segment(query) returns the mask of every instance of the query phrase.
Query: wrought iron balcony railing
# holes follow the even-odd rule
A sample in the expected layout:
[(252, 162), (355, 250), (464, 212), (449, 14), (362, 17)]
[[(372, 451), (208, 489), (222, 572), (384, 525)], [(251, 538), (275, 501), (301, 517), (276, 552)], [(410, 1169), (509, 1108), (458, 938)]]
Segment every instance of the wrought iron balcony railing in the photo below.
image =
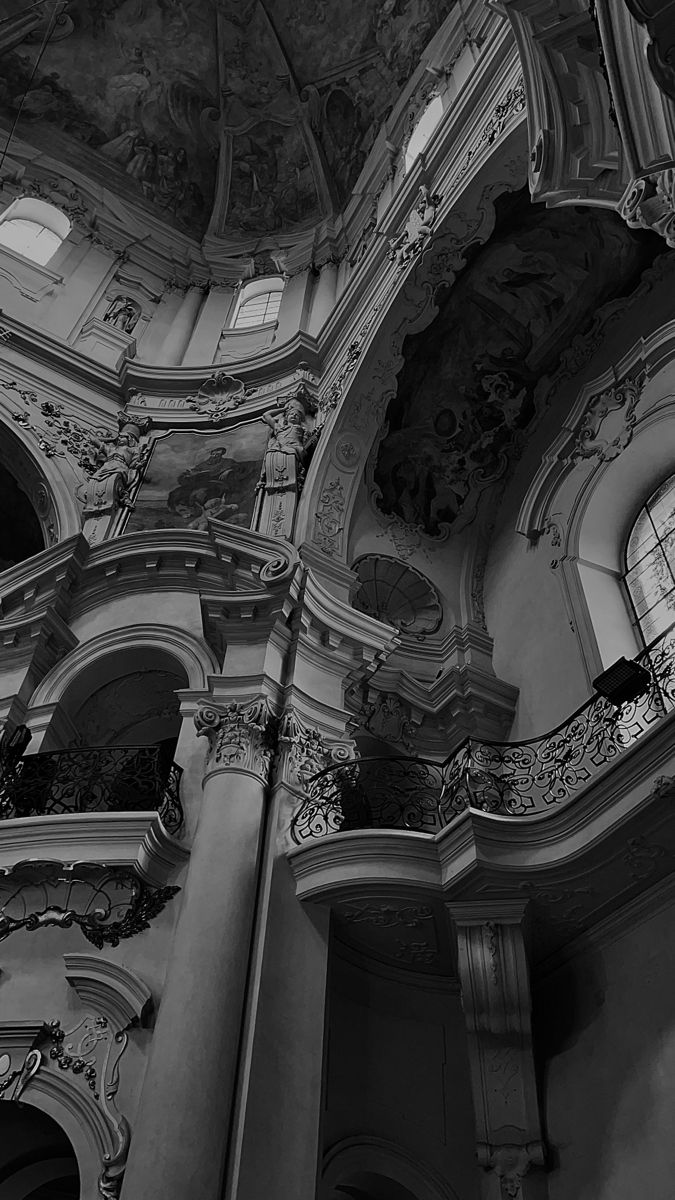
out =
[(442, 763), (407, 757), (354, 759), (323, 771), (311, 779), (305, 800), (295, 815), (290, 831), (297, 844), (334, 833), (360, 829), (406, 829), (435, 834), (466, 808), (513, 817), (544, 812), (565, 803), (675, 707), (675, 625), (671, 627), (634, 660), (648, 669), (652, 680), (644, 696), (618, 707), (597, 693), (561, 725), (538, 738), (517, 742), (491, 742), (468, 738)]
[(174, 763), (169, 763), (160, 746), (142, 746), (59, 750), (29, 755), (14, 762), (5, 762), (0, 772), (0, 819), (93, 812), (110, 812), (157, 811), (169, 833), (178, 833), (183, 823), (183, 814), (179, 792), (182, 769)]

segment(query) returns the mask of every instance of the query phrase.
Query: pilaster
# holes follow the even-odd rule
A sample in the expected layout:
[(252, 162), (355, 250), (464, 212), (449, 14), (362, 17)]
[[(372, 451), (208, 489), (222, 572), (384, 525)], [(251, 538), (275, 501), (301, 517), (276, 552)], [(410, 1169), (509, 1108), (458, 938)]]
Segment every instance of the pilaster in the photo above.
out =
[(538, 1104), (531, 1030), (531, 995), (524, 934), (526, 902), (499, 899), (448, 904), (448, 910), (457, 934), (458, 968), (467, 1033), (475, 1113), (477, 1158), (482, 1171), (482, 1200), (540, 1200), (548, 1194), (543, 1173), (545, 1154)]

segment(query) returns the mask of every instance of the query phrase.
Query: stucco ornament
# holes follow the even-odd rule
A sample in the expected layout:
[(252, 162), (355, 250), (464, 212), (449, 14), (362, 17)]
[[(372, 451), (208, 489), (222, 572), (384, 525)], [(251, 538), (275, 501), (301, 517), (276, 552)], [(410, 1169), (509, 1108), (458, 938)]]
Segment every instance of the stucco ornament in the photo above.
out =
[(350, 739), (335, 739), (327, 737), (314, 727), (307, 725), (293, 708), (286, 710), (280, 722), (278, 742), (281, 759), (279, 774), (284, 781), (305, 790), (314, 776), (332, 765), (353, 759), (355, 752), (353, 744)]
[(198, 736), (206, 736), (209, 742), (208, 767), (233, 770), (252, 774), (260, 778), (264, 783), (268, 782), (275, 749), (276, 720), (268, 700), (262, 697), (247, 703), (231, 702), (225, 707), (202, 704), (195, 715), (194, 722)]
[(400, 270), (423, 250), (430, 237), (436, 216), (436, 210), (442, 198), (439, 194), (431, 193), (429, 186), (425, 184), (420, 187), (416, 203), (403, 230), (396, 238), (390, 239), (390, 261), (395, 262)]
[(208, 377), (195, 394), (188, 395), (185, 400), (186, 405), (201, 416), (205, 416), (215, 421), (225, 416), (244, 402), (248, 396), (244, 383), (240, 379), (231, 376), (223, 370), (218, 370)]
[(651, 229), (665, 239), (669, 247), (675, 248), (675, 169), (671, 167), (634, 181), (626, 194), (621, 211), (626, 222), (630, 228)]

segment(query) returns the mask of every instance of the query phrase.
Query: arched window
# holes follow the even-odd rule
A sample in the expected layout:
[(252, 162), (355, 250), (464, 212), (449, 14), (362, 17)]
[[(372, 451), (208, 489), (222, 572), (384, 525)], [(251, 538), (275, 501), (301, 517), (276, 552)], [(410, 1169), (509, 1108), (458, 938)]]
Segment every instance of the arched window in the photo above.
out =
[(242, 289), (231, 326), (237, 329), (251, 328), (276, 321), (279, 312), (284, 284), (282, 279), (268, 279), (258, 280)]
[(443, 114), (443, 98), (438, 94), (429, 103), (415, 126), (405, 151), (404, 170), (406, 174), (410, 171), (416, 159), (425, 149)]
[(627, 543), (625, 581), (643, 638), (648, 644), (675, 621), (675, 473), (659, 486), (641, 510), (634, 524)]
[(70, 232), (71, 224), (67, 217), (58, 209), (42, 200), (30, 197), (23, 197), (13, 202), (0, 216), (0, 244), (40, 265), (46, 265), (52, 258), (61, 244)]

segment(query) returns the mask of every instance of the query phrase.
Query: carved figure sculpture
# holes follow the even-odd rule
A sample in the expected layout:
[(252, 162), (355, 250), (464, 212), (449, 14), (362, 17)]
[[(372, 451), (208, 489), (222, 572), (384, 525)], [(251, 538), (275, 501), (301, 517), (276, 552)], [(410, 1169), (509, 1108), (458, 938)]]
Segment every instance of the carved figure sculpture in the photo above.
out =
[(437, 195), (431, 195), (428, 185), (422, 185), (419, 190), (417, 202), (408, 220), (404, 229), (398, 237), (390, 240), (390, 260), (396, 262), (399, 268), (403, 267), (411, 258), (420, 253), (430, 236), (435, 219), (436, 209), (440, 201), (441, 197)]
[(272, 536), (290, 538), (296, 506), (315, 439), (308, 427), (308, 418), (315, 413), (315, 405), (306, 388), (302, 385), (281, 403), (280, 408), (268, 411), (260, 418), (271, 428), (260, 481), (258, 485), (259, 495), (256, 526), (262, 532)]
[(99, 541), (104, 537), (117, 510), (128, 502), (131, 491), (138, 480), (148, 455), (148, 447), (140, 445), (140, 439), (150, 430), (150, 419), (140, 422), (123, 412), (118, 415), (119, 433), (116, 439), (107, 441), (101, 450), (102, 460), (88, 481), (76, 488), (76, 496), (84, 505), (84, 533), (92, 543)]
[(110, 303), (103, 318), (104, 322), (110, 324), (128, 334), (132, 332), (141, 314), (141, 309), (139, 304), (131, 298), (118, 294)]

